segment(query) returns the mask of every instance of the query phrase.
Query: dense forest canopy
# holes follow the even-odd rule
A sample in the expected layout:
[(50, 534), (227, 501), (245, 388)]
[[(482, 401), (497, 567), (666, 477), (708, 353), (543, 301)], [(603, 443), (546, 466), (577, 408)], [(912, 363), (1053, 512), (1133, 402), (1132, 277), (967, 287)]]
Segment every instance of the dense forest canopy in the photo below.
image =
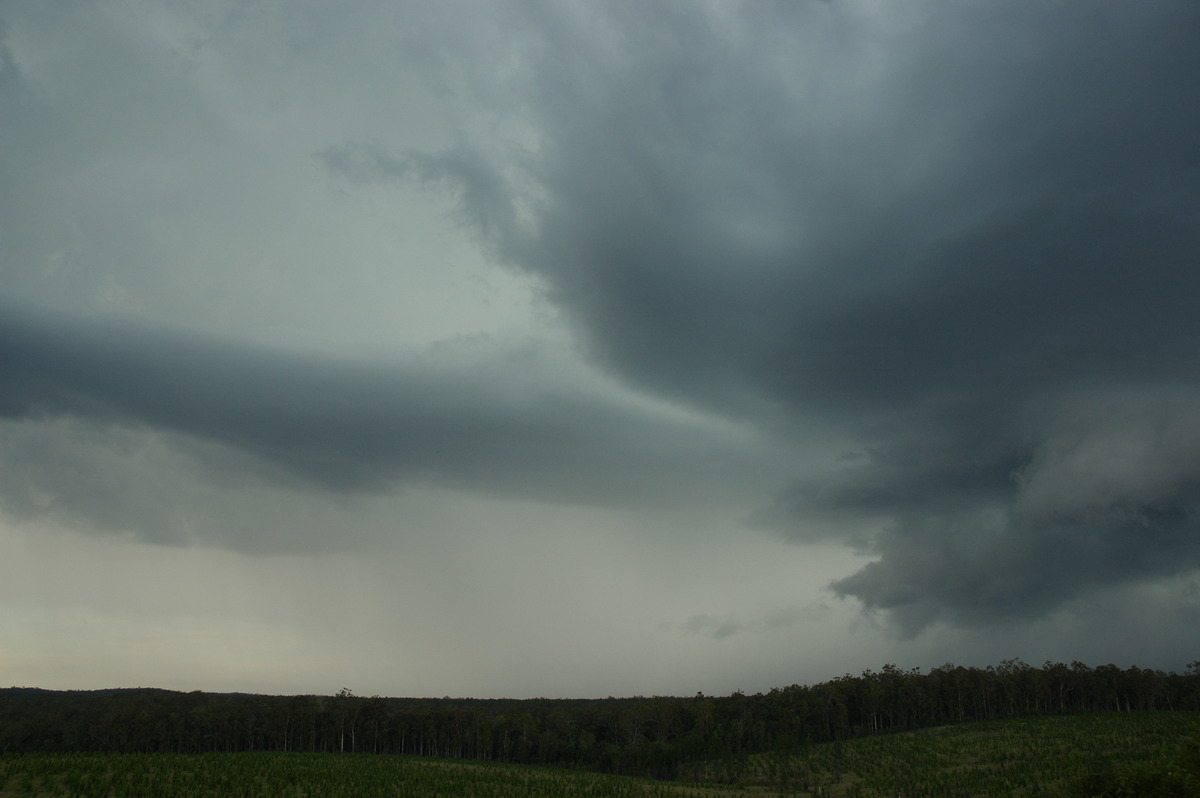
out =
[(987, 668), (946, 665), (923, 672), (890, 665), (814, 685), (794, 685), (754, 695), (580, 699), (456, 699), (363, 697), (346, 688), (333, 696), (283, 696), (181, 692), (146, 688), (87, 691), (55, 691), (18, 687), (0, 690), (0, 751), (219, 752), (258, 750), (408, 754), (558, 764), (672, 778), (684, 763), (775, 750), (788, 750), (810, 743), (976, 720), (1046, 713), (1165, 710), (1200, 711), (1200, 661), (1191, 663), (1183, 674), (1140, 668), (1047, 662), (1039, 668), (1012, 658)]

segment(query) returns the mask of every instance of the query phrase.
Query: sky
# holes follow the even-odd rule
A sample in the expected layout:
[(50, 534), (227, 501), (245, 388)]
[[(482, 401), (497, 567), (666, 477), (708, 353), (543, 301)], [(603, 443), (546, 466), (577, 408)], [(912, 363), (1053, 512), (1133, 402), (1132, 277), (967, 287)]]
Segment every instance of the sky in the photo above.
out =
[(1200, 5), (1186, 0), (1018, 2), (991, 0), (344, 2), (257, 0), (4, 1), (0, 23), (0, 685), (69, 689), (146, 686), (185, 690), (409, 696), (582, 697), (751, 693), (873, 669), (1077, 660), (1183, 671), (1200, 653), (1200, 142)]

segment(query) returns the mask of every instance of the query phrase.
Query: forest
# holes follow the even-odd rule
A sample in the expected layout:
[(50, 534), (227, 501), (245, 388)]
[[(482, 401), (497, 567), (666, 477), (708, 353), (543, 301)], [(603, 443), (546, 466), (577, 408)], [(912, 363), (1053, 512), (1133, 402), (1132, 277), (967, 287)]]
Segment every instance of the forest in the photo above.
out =
[(0, 689), (0, 752), (196, 753), (274, 751), (404, 754), (542, 764), (669, 779), (687, 772), (690, 765), (769, 752), (788, 753), (806, 745), (980, 720), (1072, 713), (1163, 710), (1200, 711), (1200, 661), (1189, 664), (1184, 674), (1132, 667), (1050, 663), (1036, 667), (1014, 658), (986, 668), (945, 665), (923, 672), (889, 665), (813, 685), (794, 685), (752, 695), (578, 699), (457, 699), (365, 697), (344, 689), (332, 696), (287, 696), (186, 692), (141, 688), (82, 691), (55, 691), (23, 687)]

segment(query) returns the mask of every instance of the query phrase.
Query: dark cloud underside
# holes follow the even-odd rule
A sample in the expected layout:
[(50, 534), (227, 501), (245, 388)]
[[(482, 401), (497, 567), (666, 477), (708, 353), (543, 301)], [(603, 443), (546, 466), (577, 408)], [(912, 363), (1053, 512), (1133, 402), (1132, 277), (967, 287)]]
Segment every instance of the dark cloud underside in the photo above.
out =
[[(360, 362), (307, 356), (141, 326), (31, 318), (28, 313), (8, 311), (0, 322), (0, 359), (6, 366), (0, 390), (0, 415), (16, 421), (74, 417), (128, 426), (149, 426), (226, 446), (254, 457), (277, 479), (297, 478), (332, 491), (377, 490), (413, 479), (554, 499), (635, 501), (652, 491), (646, 478), (694, 448), (706, 434), (696, 421), (635, 407), (619, 396), (585, 392), (555, 375), (553, 363), (536, 350), (476, 351), (467, 343), (455, 353)], [(657, 480), (658, 488), (679, 480)]]
[(871, 20), (836, 4), (784, 11), (769, 25), (749, 14), (729, 29), (693, 13), (660, 27), (628, 9), (611, 12), (599, 29), (563, 21), (528, 68), (530, 115), (540, 146), (516, 171), (488, 150), (398, 157), (461, 188), (463, 214), (512, 264), (540, 275), (586, 336), (596, 357), (635, 383), (702, 406), (747, 415), (768, 404), (837, 424), (868, 452), (858, 465), (806, 477), (764, 514), (810, 538), (855, 517), (881, 525), (866, 546), (879, 560), (833, 585), (836, 591), (893, 613), (911, 630), (940, 617), (966, 623), (1037, 614), (1099, 586), (1160, 576), (1200, 565), (1195, 523), (1197, 439), (1187, 438), (1176, 464), (1145, 477), (1146, 461), (1078, 471), (1074, 494), (1057, 495), (1032, 515), (1025, 506), (1064, 463), (1063, 440), (1097, 441), (1122, 428), (1155, 458), (1168, 456), (1158, 429), (1189, 424), (1200, 396), (1200, 225), (1200, 46), (1200, 10), (1192, 4), (1088, 4), (905, 6)]

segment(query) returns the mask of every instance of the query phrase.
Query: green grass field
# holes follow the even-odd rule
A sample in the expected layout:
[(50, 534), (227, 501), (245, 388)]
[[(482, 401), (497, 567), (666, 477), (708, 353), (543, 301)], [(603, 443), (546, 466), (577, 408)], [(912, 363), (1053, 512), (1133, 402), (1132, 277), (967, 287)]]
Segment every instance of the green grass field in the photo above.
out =
[(885, 797), (1054, 796), (1090, 773), (1171, 761), (1184, 741), (1200, 733), (1200, 716), (1184, 712), (1137, 712), (1016, 719), (959, 725), (814, 746), (793, 754), (756, 755), (696, 769), (696, 778), (726, 781), (721, 785), (667, 783), (542, 767), (376, 755), (273, 753), (174, 755), (33, 754), (0, 756), (0, 797), (161, 798), (239, 797), (325, 798), (386, 796), (500, 798), (534, 796), (606, 796), (638, 798), (761, 796)]
[(764, 755), (749, 758), (743, 771), (736, 779), (736, 784), (770, 786), (775, 794), (868, 798), (903, 796), (930, 798), (971, 798), (975, 796), (1055, 796), (1089, 774), (1166, 762), (1177, 756), (1183, 742), (1200, 734), (1200, 712), (1132, 712), (1020, 718), (948, 726), (815, 746), (798, 756)]

